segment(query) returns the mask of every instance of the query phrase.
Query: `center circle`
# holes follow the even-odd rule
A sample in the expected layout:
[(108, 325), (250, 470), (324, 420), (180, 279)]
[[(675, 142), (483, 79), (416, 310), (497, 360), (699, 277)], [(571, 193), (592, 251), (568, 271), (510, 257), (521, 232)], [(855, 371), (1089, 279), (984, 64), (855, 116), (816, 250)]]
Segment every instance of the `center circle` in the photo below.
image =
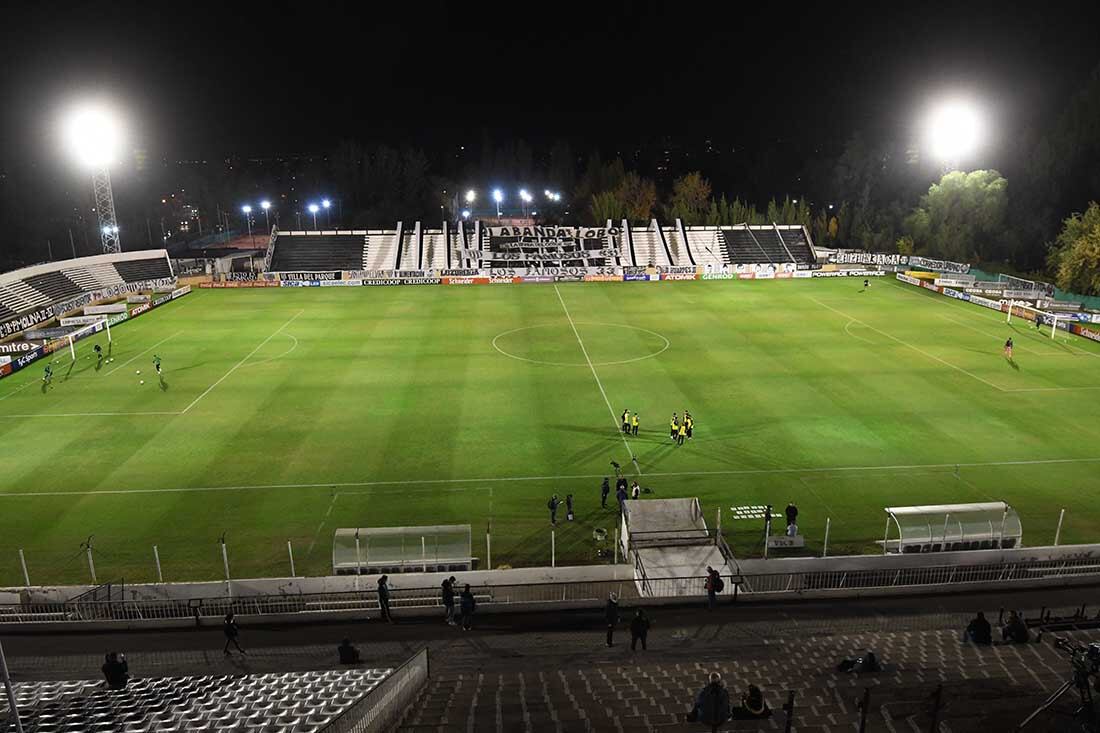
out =
[[(492, 339), (492, 347), (504, 356), (529, 363), (553, 366), (576, 367), (588, 367), (590, 362), (585, 359), (578, 341), (578, 333), (593, 367), (627, 364), (655, 357), (670, 348), (670, 341), (659, 333), (640, 327), (623, 324), (575, 321), (572, 328), (568, 323), (541, 324), (522, 327), (501, 332)], [(574, 361), (561, 358), (566, 353), (575, 354), (579, 357)], [(621, 354), (624, 358), (604, 358), (615, 353)]]

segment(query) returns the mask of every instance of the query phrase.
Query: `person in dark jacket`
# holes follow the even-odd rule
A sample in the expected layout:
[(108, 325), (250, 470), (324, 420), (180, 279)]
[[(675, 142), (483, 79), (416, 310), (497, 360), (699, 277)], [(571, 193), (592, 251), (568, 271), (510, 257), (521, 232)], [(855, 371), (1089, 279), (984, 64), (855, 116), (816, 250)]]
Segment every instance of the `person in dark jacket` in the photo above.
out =
[(393, 620), (390, 609), (390, 589), (388, 585), (388, 576), (383, 574), (377, 582), (377, 590), (381, 621), (382, 620), (393, 623)]
[(718, 731), (719, 727), (729, 719), (731, 711), (729, 694), (724, 685), (719, 673), (715, 672), (710, 675), (708, 683), (697, 695), (694, 707), (687, 717), (689, 722), (697, 722), (711, 726), (712, 731)]
[(623, 484), (617, 488), (616, 497), (619, 508), (620, 514), (625, 513), (625, 502), (627, 501), (628, 495), (624, 480)]
[(986, 619), (983, 612), (979, 611), (974, 619), (971, 620), (966, 629), (966, 639), (974, 644), (985, 645), (992, 645), (992, 632), (990, 623)]
[(756, 685), (750, 684), (746, 692), (742, 694), (740, 706), (734, 708), (731, 712), (731, 718), (739, 720), (769, 718), (772, 713), (764, 698), (762, 691)]
[(789, 526), (797, 524), (798, 508), (791, 500), (785, 509), (786, 525)]
[(226, 639), (224, 650), (225, 656), (230, 656), (229, 648), (230, 644), (234, 645), (239, 652), (243, 655), (246, 653), (239, 643), (238, 639), (239, 635), (239, 629), (236, 623), (234, 614), (231, 612), (225, 616), (223, 623), (223, 632)]
[(638, 608), (630, 622), (631, 640), (631, 650), (635, 652), (637, 642), (640, 641), (643, 650), (647, 650), (647, 636), (650, 625), (650, 621), (642, 608)]
[(566, 515), (567, 521), (573, 521), (575, 517), (574, 518), (573, 494), (567, 494), (566, 501), (566, 508), (567, 510)]
[(608, 477), (604, 477), (601, 487), (601, 508), (606, 509), (606, 502), (608, 497), (610, 493), (610, 483)]
[(556, 526), (556, 514), (560, 501), (555, 493), (548, 502), (547, 507), (549, 511), (551, 524)]
[(1030, 639), (1030, 634), (1026, 624), (1016, 611), (1012, 611), (1007, 622), (1002, 630), (1002, 637), (1005, 642), (1010, 643), (1027, 643)]
[(613, 646), (613, 635), (616, 624), (619, 622), (619, 609), (616, 595), (613, 591), (609, 596), (605, 609), (605, 620), (607, 628), (606, 640), (606, 644), (609, 648)]
[(442, 582), (441, 590), (442, 600), (445, 610), (445, 622), (450, 625), (455, 625), (454, 617), (455, 613), (455, 594), (454, 589), (455, 577), (451, 576)]
[(470, 631), (472, 624), (472, 619), (473, 615), (476, 610), (476, 601), (470, 589), (470, 585), (466, 584), (460, 595), (460, 609), (462, 617), (462, 627), (464, 631)]
[(709, 611), (716, 606), (717, 602), (718, 585), (719, 573), (710, 566), (706, 567), (707, 576), (704, 582), (704, 587), (707, 593), (707, 605)]
[(108, 652), (105, 657), (105, 663), (102, 665), (101, 670), (107, 683), (109, 688), (113, 690), (121, 690), (125, 688), (129, 679), (128, 666), (124, 656), (120, 656), (117, 652)]
[(361, 660), (360, 652), (355, 646), (351, 644), (350, 639), (344, 638), (338, 648), (338, 655), (340, 664), (349, 665), (359, 664)]

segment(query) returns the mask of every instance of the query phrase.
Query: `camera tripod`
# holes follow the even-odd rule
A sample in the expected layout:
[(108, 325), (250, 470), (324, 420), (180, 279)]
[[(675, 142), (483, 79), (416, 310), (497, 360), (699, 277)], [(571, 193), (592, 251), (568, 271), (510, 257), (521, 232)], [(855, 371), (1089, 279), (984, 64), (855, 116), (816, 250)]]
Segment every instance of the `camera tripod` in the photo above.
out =
[(1090, 676), (1087, 671), (1075, 669), (1072, 677), (1055, 690), (1042, 704), (1017, 726), (1016, 731), (1021, 731), (1041, 714), (1050, 708), (1065, 694), (1073, 687), (1077, 690), (1081, 704), (1072, 714), (1072, 719), (1080, 722), (1080, 730), (1087, 733), (1098, 733), (1096, 714), (1093, 702), (1091, 687), (1089, 681)]

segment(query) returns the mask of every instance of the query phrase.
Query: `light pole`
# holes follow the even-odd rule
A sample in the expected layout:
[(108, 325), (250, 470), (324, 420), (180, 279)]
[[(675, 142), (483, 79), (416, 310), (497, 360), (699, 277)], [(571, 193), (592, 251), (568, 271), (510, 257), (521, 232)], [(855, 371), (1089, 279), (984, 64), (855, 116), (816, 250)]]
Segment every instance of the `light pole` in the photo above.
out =
[(960, 98), (944, 100), (931, 110), (926, 120), (925, 143), (931, 153), (941, 164), (943, 173), (958, 169), (964, 160), (972, 155), (981, 144), (984, 128), (982, 115), (977, 105), (968, 100)]
[(518, 192), (522, 202), (522, 208), (525, 219), (527, 215), (527, 205), (532, 201), (532, 197), (528, 191), (524, 189), (522, 189)]
[(242, 211), (245, 216), (248, 234), (250, 239), (250, 245), (254, 247), (254, 241), (251, 226), (251, 217), (252, 207), (249, 205), (242, 206)]
[(492, 193), (493, 198), (496, 204), (498, 220), (502, 214), (501, 209), (501, 204), (503, 200), (503, 192), (499, 189), (495, 189)]
[(331, 213), (330, 215), (331, 202), (328, 198), (322, 200), (322, 206), (325, 210), (326, 225), (331, 227)]
[(110, 109), (100, 104), (85, 104), (73, 110), (64, 123), (64, 137), (71, 154), (78, 163), (93, 174), (93, 189), (103, 252), (116, 253), (121, 250), (109, 168), (116, 160), (122, 137), (121, 125)]
[(265, 215), (265, 224), (270, 234), (271, 229), (270, 225), (269, 214), (269, 210), (272, 204), (267, 200), (263, 200), (260, 205)]
[(317, 229), (317, 222), (316, 220), (319, 209), (318, 205), (314, 204), (310, 204), (308, 207), (309, 212), (313, 215), (313, 223), (315, 232)]

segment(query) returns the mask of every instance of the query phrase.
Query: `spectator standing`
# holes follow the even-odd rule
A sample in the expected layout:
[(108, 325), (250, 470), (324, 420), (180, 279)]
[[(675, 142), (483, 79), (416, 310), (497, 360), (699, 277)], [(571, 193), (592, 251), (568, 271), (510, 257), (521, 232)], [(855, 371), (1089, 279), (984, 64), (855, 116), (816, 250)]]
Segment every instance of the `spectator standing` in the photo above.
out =
[(575, 517), (574, 518), (573, 495), (568, 493), (566, 499), (567, 517), (567, 521), (573, 521)]
[(460, 595), (460, 609), (462, 617), (462, 630), (469, 631), (472, 626), (472, 617), (476, 610), (476, 601), (470, 589), (470, 585), (466, 584)]
[(621, 515), (625, 512), (625, 503), (628, 496), (625, 485), (626, 483), (624, 479), (621, 485), (617, 488), (616, 497)]
[(992, 645), (992, 632), (990, 623), (986, 619), (983, 612), (979, 611), (974, 619), (971, 620), (967, 627), (965, 634), (967, 640), (975, 644), (984, 645)]
[(611, 592), (605, 608), (605, 620), (607, 627), (606, 640), (606, 644), (609, 648), (613, 646), (613, 635), (616, 624), (619, 622), (619, 609), (616, 594)]
[(636, 480), (632, 483), (631, 494), (631, 499), (636, 500), (640, 499), (640, 486)]
[(445, 622), (450, 625), (455, 625), (454, 617), (455, 613), (455, 595), (454, 588), (455, 578), (452, 576), (443, 581), (441, 590), (442, 600), (445, 610)]
[(797, 523), (798, 509), (792, 500), (785, 509), (786, 523), (788, 527)]
[(688, 717), (689, 722), (698, 722), (711, 726), (712, 731), (718, 731), (719, 727), (729, 719), (731, 711), (729, 694), (723, 683), (719, 673), (715, 672), (709, 676), (708, 684), (701, 689), (696, 698), (694, 707)]
[(764, 698), (762, 691), (756, 685), (750, 684), (746, 692), (741, 695), (741, 705), (733, 710), (731, 717), (735, 719), (756, 719), (767, 718), (771, 716), (771, 711)]
[(610, 483), (608, 477), (604, 477), (601, 487), (601, 508), (606, 509), (606, 504), (607, 498), (610, 493)]
[(556, 526), (556, 514), (560, 501), (555, 493), (548, 502), (547, 507), (550, 513), (550, 518), (552, 526)]
[(644, 609), (638, 608), (630, 622), (631, 640), (631, 650), (635, 652), (637, 642), (640, 641), (643, 650), (647, 650), (647, 636), (650, 625), (650, 621), (645, 613)]
[(719, 574), (709, 564), (706, 569), (707, 575), (704, 584), (708, 599), (707, 604), (708, 610), (712, 610), (716, 605), (716, 598), (718, 590), (718, 584)]
[(355, 646), (351, 644), (350, 639), (344, 638), (338, 648), (338, 655), (340, 664), (349, 665), (359, 664), (361, 660), (360, 652)]
[(234, 645), (239, 652), (243, 655), (246, 653), (239, 643), (239, 628), (235, 621), (235, 615), (231, 612), (226, 614), (223, 624), (223, 632), (226, 639), (223, 651), (225, 656), (231, 656), (229, 649), (230, 644)]
[(105, 655), (105, 663), (102, 665), (101, 670), (107, 683), (109, 688), (113, 690), (124, 690), (129, 679), (128, 668), (124, 655), (120, 656), (117, 652), (110, 652)]
[(388, 575), (382, 575), (377, 582), (377, 590), (381, 621), (382, 620), (393, 623), (393, 620), (390, 609), (390, 589), (388, 585)]

